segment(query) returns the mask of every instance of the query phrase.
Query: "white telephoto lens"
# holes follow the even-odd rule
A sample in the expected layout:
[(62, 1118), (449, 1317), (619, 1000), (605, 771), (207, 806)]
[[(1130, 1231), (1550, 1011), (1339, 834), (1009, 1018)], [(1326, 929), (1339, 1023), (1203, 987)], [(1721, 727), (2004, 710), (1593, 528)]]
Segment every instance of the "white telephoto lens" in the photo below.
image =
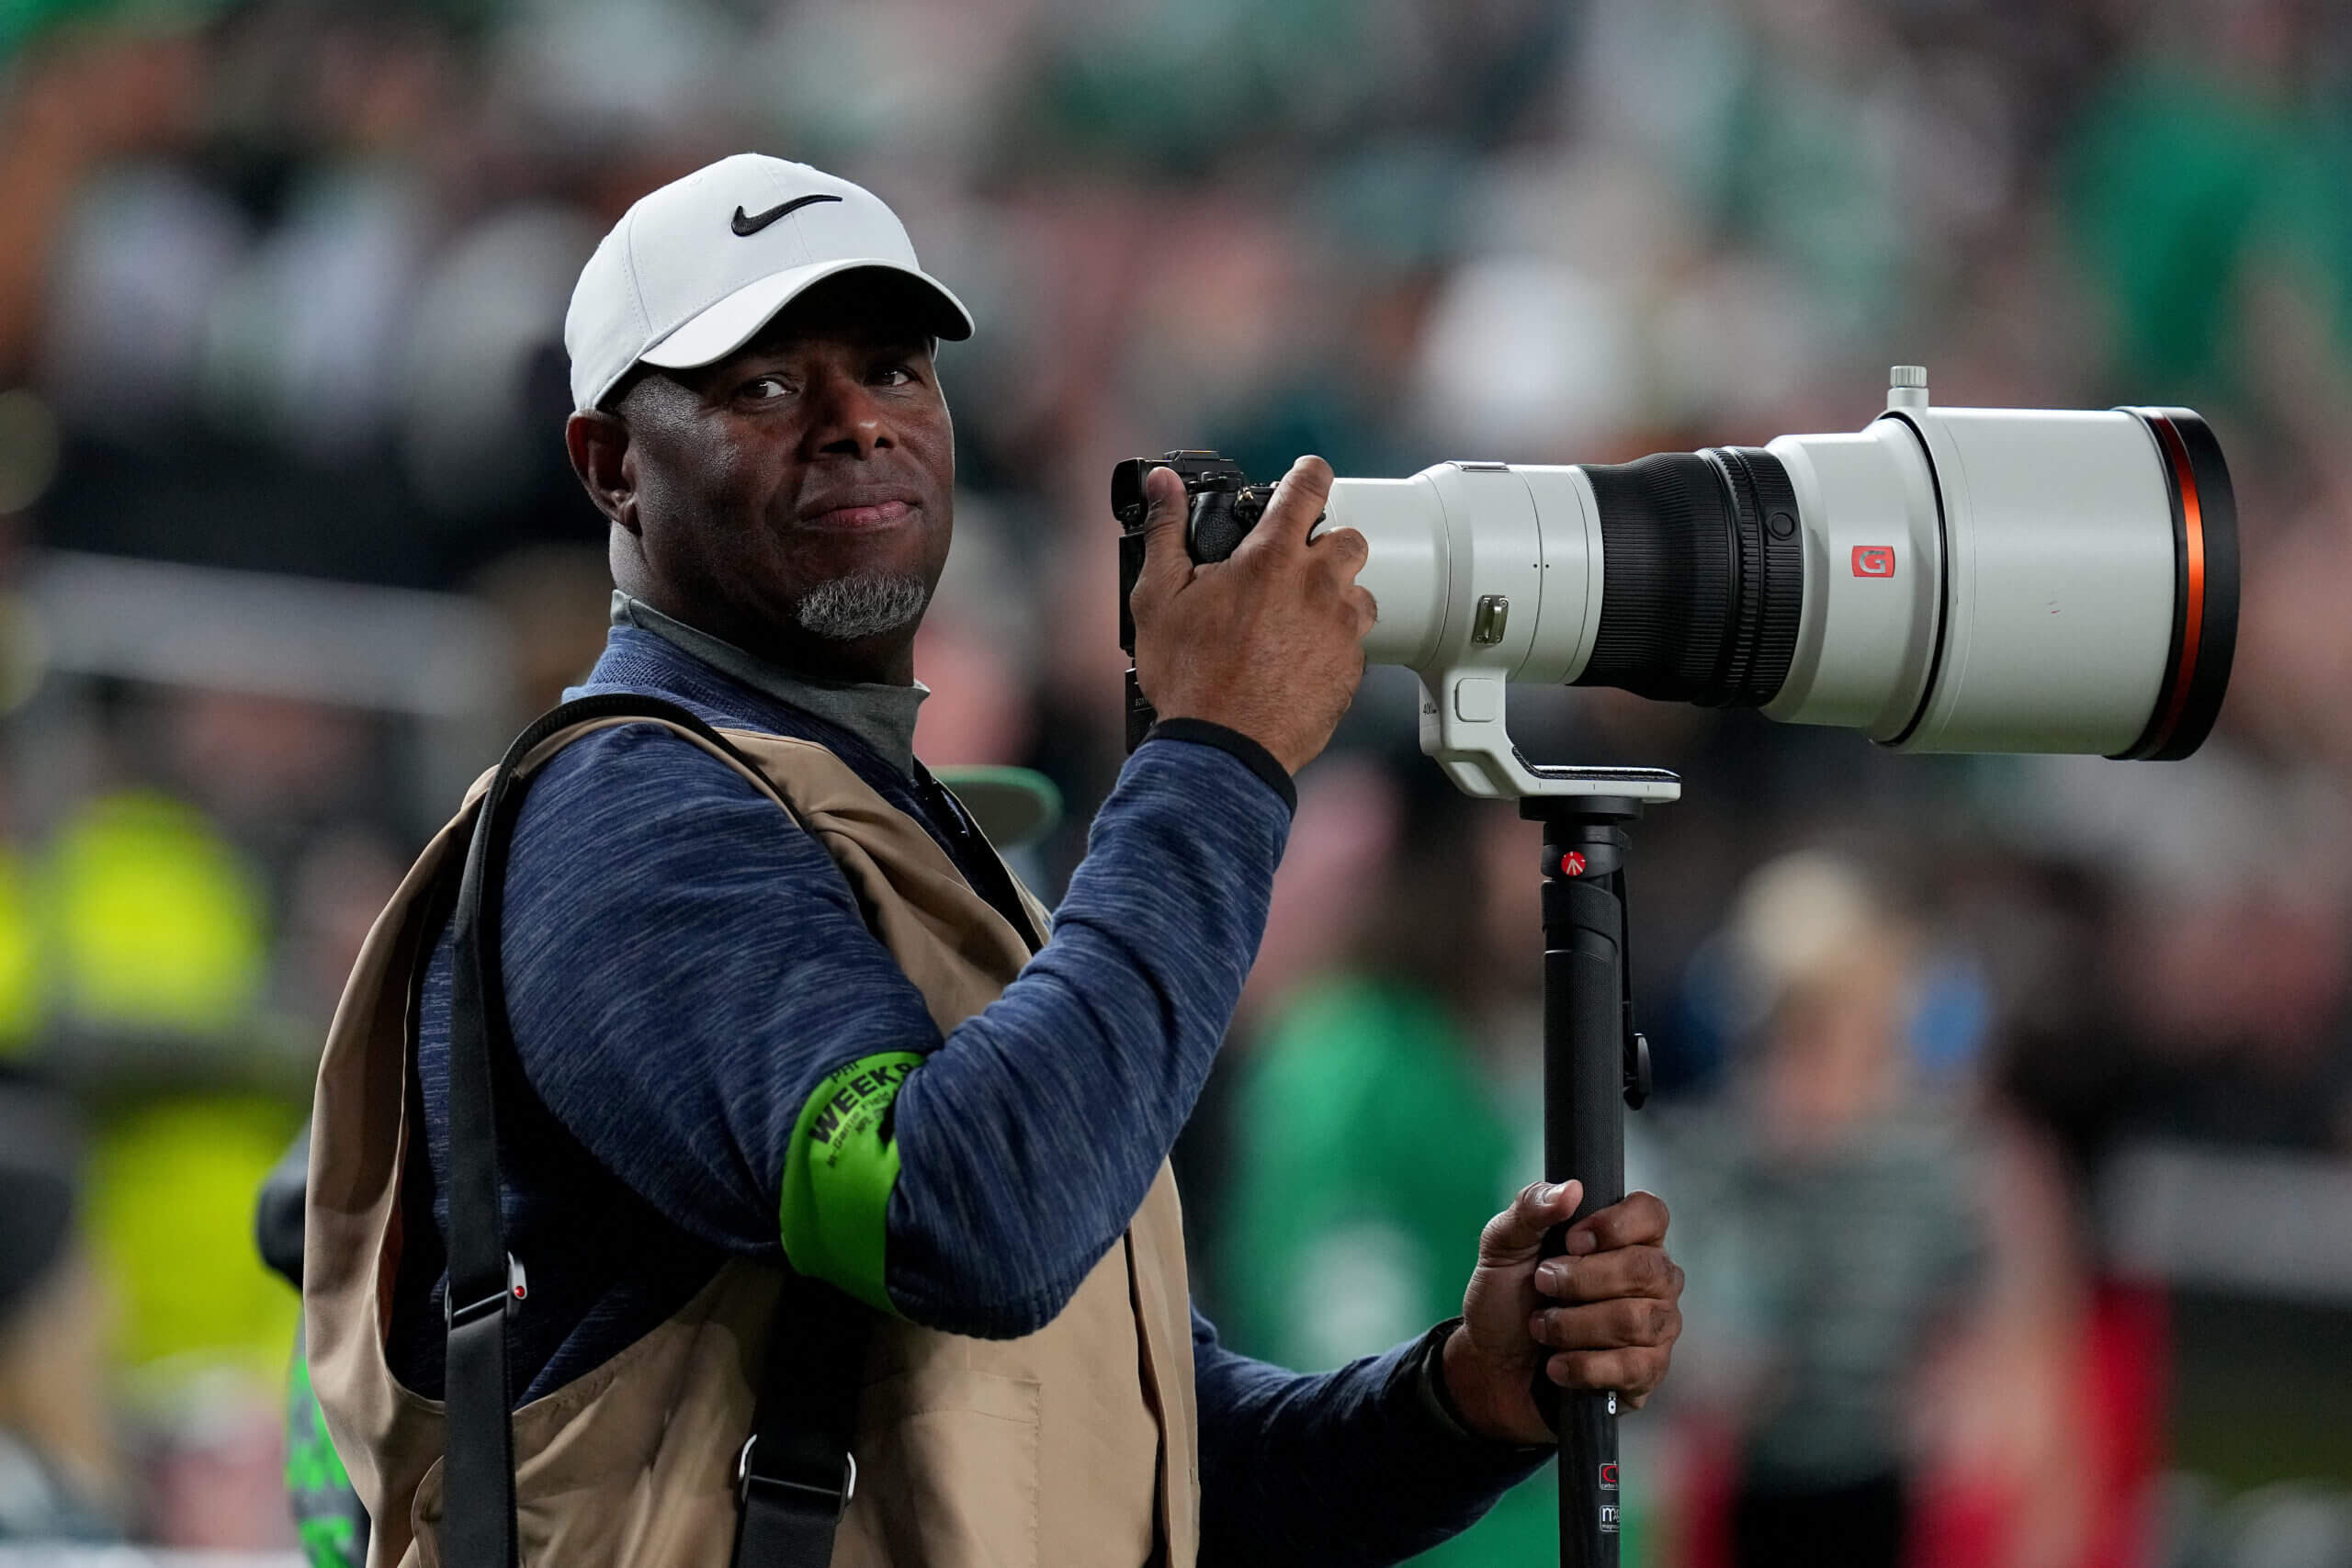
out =
[(1896, 407), (1857, 436), (1784, 436), (1770, 444), (1800, 496), (1806, 530), (1806, 590), (1798, 654), (1767, 716), (1792, 722), (1853, 726), (1898, 750), (1962, 752), (2084, 752), (2122, 757), (2180, 757), (2200, 745), (2219, 711), (2235, 637), (2235, 510), (2220, 449), (2198, 416), (2182, 410), (2050, 411)]
[(1404, 480), (1337, 480), (1323, 525), (1358, 528), (1371, 547), (1361, 579), (1380, 607), (1365, 655), (1420, 673), (1424, 745), (1483, 794), (1525, 786), (1501, 726), (1502, 685), (1513, 682), (1613, 685), (1658, 699), (1758, 707), (1778, 721), (1852, 728), (1903, 751), (2091, 752), (2133, 758), (2180, 758), (2202, 744), (2224, 696), (2236, 632), (2235, 507), (2219, 444), (2188, 410), (2039, 411), (1931, 408), (1917, 367), (1902, 367), (1886, 412), (1858, 434), (1782, 436), (1763, 447), (1661, 455), (1622, 465), (1531, 466), (1444, 462)]

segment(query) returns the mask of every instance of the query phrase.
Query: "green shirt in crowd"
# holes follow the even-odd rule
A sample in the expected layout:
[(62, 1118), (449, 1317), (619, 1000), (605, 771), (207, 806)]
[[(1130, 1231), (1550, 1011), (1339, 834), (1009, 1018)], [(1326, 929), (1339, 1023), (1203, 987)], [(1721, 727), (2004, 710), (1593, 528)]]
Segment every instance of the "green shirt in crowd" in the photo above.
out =
[[(1314, 1371), (1378, 1352), (1459, 1313), (1483, 1225), (1526, 1179), (1515, 1168), (1522, 1142), (1504, 1119), (1472, 1048), (1446, 1008), (1414, 988), (1345, 976), (1311, 987), (1281, 1010), (1250, 1060), (1235, 1110), (1229, 1210), (1218, 1233), (1219, 1327), (1234, 1348), (1287, 1366)], [(1549, 1468), (1503, 1497), (1479, 1525), (1414, 1562), (1433, 1568), (1544, 1562), (1557, 1559), (1555, 1485)]]

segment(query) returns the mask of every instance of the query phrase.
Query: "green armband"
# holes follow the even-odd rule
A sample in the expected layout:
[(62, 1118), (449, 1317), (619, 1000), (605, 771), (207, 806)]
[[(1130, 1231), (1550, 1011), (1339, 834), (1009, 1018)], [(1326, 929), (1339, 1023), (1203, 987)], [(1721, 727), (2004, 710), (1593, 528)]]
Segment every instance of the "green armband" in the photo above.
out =
[(917, 1053), (893, 1052), (865, 1056), (837, 1070), (821, 1081), (801, 1111), (788, 1145), (779, 1203), (780, 1235), (787, 1258), (797, 1272), (825, 1280), (886, 1312), (896, 1314), (885, 1286), (886, 1210), (900, 1168), (895, 1139), (885, 1133), (890, 1109), (904, 1081), (924, 1058)]

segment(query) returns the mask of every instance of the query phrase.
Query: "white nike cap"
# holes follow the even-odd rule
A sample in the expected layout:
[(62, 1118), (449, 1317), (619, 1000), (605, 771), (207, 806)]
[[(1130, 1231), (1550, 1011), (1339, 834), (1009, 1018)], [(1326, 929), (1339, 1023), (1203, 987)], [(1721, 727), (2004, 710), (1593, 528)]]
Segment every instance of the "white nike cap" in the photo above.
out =
[(922, 328), (937, 337), (958, 341), (972, 335), (972, 318), (953, 293), (921, 268), (903, 226), (887, 204), (859, 186), (797, 163), (752, 152), (728, 157), (647, 194), (628, 209), (582, 269), (569, 307), (564, 333), (576, 410), (594, 410), (636, 363), (680, 369), (711, 364), (737, 351), (804, 289), (839, 273), (872, 267), (902, 274), (920, 286), (911, 292), (928, 312)]

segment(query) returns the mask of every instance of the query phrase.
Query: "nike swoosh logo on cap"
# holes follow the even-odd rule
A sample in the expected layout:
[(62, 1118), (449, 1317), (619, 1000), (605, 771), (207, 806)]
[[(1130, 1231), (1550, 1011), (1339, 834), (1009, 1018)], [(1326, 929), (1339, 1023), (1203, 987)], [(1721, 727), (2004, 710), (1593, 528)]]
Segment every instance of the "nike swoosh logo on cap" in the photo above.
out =
[(842, 201), (843, 197), (838, 195), (822, 193), (805, 196), (786, 202), (755, 216), (749, 216), (741, 205), (735, 209), (730, 225), (733, 234), (744, 237), (752, 236), (785, 216), (799, 209), (815, 203)]

